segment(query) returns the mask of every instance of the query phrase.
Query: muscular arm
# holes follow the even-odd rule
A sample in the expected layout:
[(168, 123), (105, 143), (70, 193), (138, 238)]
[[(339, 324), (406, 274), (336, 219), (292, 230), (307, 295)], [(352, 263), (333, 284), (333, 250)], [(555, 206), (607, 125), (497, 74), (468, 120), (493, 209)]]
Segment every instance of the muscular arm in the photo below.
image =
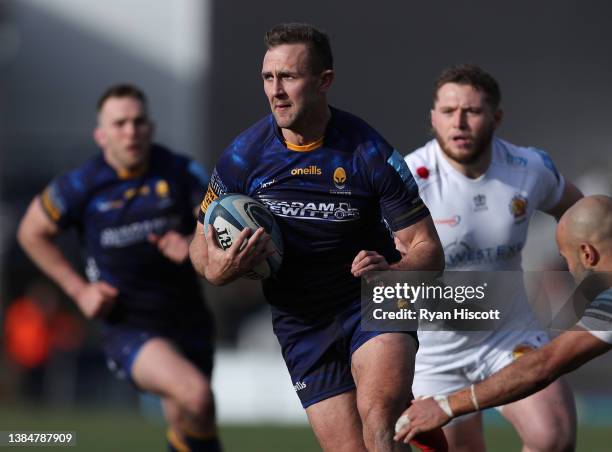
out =
[(402, 256), (400, 261), (390, 265), (390, 269), (408, 271), (412, 270), (417, 271), (440, 271), (444, 269), (445, 263), (444, 254), (442, 246), (430, 215), (412, 225), (396, 232), (395, 237), (396, 244)]
[(58, 226), (48, 218), (41, 205), (40, 200), (37, 196), (30, 204), (18, 228), (17, 237), (18, 241), (24, 250), (39, 268), (64, 290), (67, 295), (74, 299), (77, 295), (87, 284), (83, 277), (74, 269), (54, 242), (59, 230)]
[(58, 226), (48, 218), (41, 205), (40, 200), (37, 196), (29, 206), (18, 228), (17, 237), (19, 243), (36, 265), (57, 284), (63, 289), (65, 293), (75, 301), (83, 313), (88, 317), (95, 317), (105, 313), (110, 303), (117, 294), (116, 289), (103, 282), (90, 284), (72, 267), (54, 241), (59, 231)]
[(431, 217), (427, 216), (416, 223), (410, 226), (395, 232), (395, 244), (401, 255), (401, 260), (389, 265), (385, 258), (375, 251), (362, 250), (357, 255), (352, 263), (351, 272), (356, 277), (360, 277), (371, 271), (401, 270), (406, 271), (443, 271), (445, 264), (443, 250)]
[[(518, 400), (534, 393), (545, 387), (560, 376), (573, 370), (611, 349), (612, 345), (600, 340), (588, 332), (583, 330), (565, 332), (540, 349), (527, 353), (510, 365), (475, 386), (475, 393), (480, 409), (506, 404)], [(475, 411), (470, 398), (470, 389), (465, 389), (450, 396), (449, 402), (454, 414), (459, 415)]]
[[(573, 370), (611, 349), (612, 345), (601, 340), (584, 330), (577, 330), (565, 332), (540, 349), (527, 353), (510, 365), (474, 386), (474, 394), (479, 409), (483, 409), (506, 404), (523, 398), (536, 392), (545, 387), (560, 376)], [(409, 409), (405, 411), (398, 421), (396, 441), (408, 441), (418, 433), (439, 427), (450, 421), (451, 417), (443, 411), (434, 399), (428, 398), (414, 401)], [(448, 403), (454, 417), (477, 411), (472, 398), (472, 388), (466, 388), (448, 396)]]
[(208, 260), (207, 243), (203, 224), (197, 221), (196, 229), (195, 231), (189, 247), (189, 256), (193, 266), (196, 271), (200, 276), (205, 277), (206, 264)]
[(574, 185), (570, 182), (566, 180), (564, 189), (560, 199), (558, 203), (552, 208), (545, 213), (547, 213), (555, 217), (558, 222), (564, 212), (576, 202), (583, 197), (582, 192)]

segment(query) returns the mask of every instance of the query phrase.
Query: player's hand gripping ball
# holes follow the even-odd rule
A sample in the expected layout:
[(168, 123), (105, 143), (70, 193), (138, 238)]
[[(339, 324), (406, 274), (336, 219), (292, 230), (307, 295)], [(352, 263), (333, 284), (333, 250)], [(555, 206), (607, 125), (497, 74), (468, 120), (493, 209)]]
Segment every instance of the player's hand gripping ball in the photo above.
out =
[(215, 229), (218, 242), (222, 249), (226, 250), (232, 245), (242, 230), (247, 227), (254, 231), (261, 227), (272, 237), (267, 246), (273, 247), (276, 252), (257, 265), (245, 275), (246, 278), (259, 280), (267, 278), (275, 274), (281, 266), (283, 253), (283, 243), (280, 229), (273, 216), (264, 205), (252, 198), (241, 194), (230, 193), (215, 199), (209, 206), (205, 214), (204, 223), (205, 229), (209, 224)]

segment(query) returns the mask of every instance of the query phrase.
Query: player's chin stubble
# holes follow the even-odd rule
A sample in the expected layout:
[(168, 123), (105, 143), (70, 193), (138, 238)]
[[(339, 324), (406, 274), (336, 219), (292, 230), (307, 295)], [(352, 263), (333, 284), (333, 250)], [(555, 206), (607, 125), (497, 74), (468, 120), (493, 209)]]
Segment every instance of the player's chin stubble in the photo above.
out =
[(475, 140), (472, 152), (461, 156), (457, 155), (451, 151), (442, 138), (434, 129), (432, 131), (437, 141), (445, 155), (454, 161), (461, 164), (468, 165), (476, 163), (487, 150), (491, 144), (494, 131), (493, 127), (485, 132), (479, 138)]

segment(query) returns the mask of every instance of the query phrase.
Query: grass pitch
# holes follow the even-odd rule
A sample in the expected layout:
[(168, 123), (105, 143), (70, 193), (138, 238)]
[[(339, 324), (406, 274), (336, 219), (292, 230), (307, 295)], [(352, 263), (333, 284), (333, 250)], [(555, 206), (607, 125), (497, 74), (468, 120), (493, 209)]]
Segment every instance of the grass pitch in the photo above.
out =
[[(126, 451), (166, 451), (165, 440), (165, 430), (163, 426), (145, 419), (137, 413), (104, 411), (98, 409), (64, 410), (56, 410), (5, 406), (0, 409), (0, 431), (72, 431), (77, 433), (77, 447), (40, 447), (45, 451), (57, 450), (93, 452)], [(221, 426), (221, 435), (225, 452), (311, 452), (320, 450), (314, 437), (309, 428), (300, 426), (293, 427), (273, 425), (244, 426), (234, 425)], [(601, 452), (612, 450), (612, 427), (593, 427), (581, 426), (579, 430), (578, 443), (578, 451)], [(489, 450), (495, 452), (516, 451), (520, 450), (520, 444), (517, 436), (509, 426), (491, 426), (486, 429), (486, 439)], [(29, 446), (28, 450), (38, 450)]]

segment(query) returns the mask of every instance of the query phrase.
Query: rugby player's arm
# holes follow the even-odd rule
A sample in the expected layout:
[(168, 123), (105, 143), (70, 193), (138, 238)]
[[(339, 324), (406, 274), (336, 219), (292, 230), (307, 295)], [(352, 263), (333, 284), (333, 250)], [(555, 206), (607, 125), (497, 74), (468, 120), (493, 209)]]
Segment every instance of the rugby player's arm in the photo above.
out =
[(454, 417), (474, 412), (483, 409), (502, 405), (519, 400), (536, 392), (545, 387), (562, 375), (579, 367), (583, 364), (611, 349), (612, 345), (601, 340), (585, 330), (578, 330), (565, 332), (540, 349), (525, 354), (510, 365), (477, 384), (454, 393), (446, 397), (437, 396), (414, 400), (410, 406), (397, 421), (395, 440), (407, 442), (419, 433), (433, 430), (446, 424)]
[(554, 217), (558, 221), (566, 210), (570, 207), (576, 202), (583, 197), (582, 192), (573, 184), (566, 179), (562, 194), (560, 199), (558, 203), (552, 208), (545, 212)]
[(198, 220), (193, 239), (189, 247), (189, 256), (195, 271), (215, 286), (221, 286), (229, 283), (239, 278), (267, 257), (273, 254), (274, 250), (269, 249), (267, 245), (271, 238), (262, 227), (253, 232), (248, 228), (244, 228), (228, 249), (223, 251), (216, 241), (212, 227), (205, 231), (204, 225)]
[(394, 233), (396, 246), (401, 255), (401, 260), (390, 265), (390, 269), (408, 271), (412, 270), (419, 271), (443, 271), (445, 264), (444, 253), (441, 243), (430, 215), (428, 215), (416, 223)]
[[(577, 329), (563, 333), (546, 345), (539, 349), (525, 354), (510, 365), (474, 386), (474, 394), (480, 409), (503, 405), (521, 399), (538, 391), (547, 386), (562, 375), (571, 371), (611, 349), (612, 345), (599, 339), (584, 329)], [(471, 388), (466, 388), (449, 396), (449, 402), (452, 412), (456, 416), (476, 411), (471, 394)]]
[(196, 224), (196, 229), (194, 233), (193, 238), (190, 243), (189, 250), (189, 256), (193, 266), (196, 271), (200, 276), (205, 278), (206, 266), (208, 259), (207, 244), (205, 236), (205, 232), (203, 224), (198, 221)]
[(36, 197), (30, 204), (18, 227), (17, 238), (20, 245), (38, 267), (50, 278), (63, 289), (65, 293), (76, 301), (80, 293), (87, 287), (88, 283), (70, 264), (54, 241), (60, 229), (47, 215), (43, 209), (40, 197)]

